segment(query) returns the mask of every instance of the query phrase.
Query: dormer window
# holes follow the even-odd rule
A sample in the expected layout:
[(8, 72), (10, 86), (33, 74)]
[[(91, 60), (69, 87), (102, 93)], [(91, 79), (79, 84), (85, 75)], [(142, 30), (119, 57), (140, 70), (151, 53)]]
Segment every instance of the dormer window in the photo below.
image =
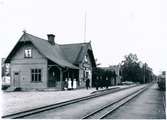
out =
[(29, 47), (29, 49), (25, 49), (24, 52), (24, 57), (27, 58), (32, 58), (32, 51)]

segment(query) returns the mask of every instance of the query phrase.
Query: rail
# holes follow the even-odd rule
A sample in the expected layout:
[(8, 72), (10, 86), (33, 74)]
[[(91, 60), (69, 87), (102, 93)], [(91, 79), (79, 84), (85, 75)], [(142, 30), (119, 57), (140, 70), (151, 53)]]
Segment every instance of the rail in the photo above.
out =
[(134, 98), (138, 95), (146, 90), (150, 85), (147, 85), (147, 86), (140, 88), (142, 89), (136, 90), (132, 93), (122, 98), (120, 98), (114, 101), (113, 102), (103, 106), (104, 107), (100, 107), (99, 109), (97, 109), (94, 111), (82, 117), (82, 119), (103, 119), (107, 117), (105, 116), (107, 116), (120, 107), (126, 103)]

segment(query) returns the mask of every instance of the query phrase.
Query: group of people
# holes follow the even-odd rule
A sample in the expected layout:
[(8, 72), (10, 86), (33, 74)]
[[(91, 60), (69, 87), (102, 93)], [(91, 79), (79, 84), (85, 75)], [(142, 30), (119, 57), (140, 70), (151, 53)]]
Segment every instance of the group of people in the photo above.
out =
[[(65, 90), (69, 90), (76, 89), (78, 84), (77, 83), (76, 79), (73, 79), (73, 82), (70, 77), (68, 80), (67, 78), (65, 79), (64, 88)], [(111, 86), (111, 84), (110, 80), (96, 80), (95, 83), (96, 90), (98, 90), (100, 88), (104, 88), (108, 89), (109, 86)], [(88, 77), (85, 82), (85, 86), (87, 90), (88, 89), (90, 88), (90, 80)]]
[[(67, 79), (66, 77), (64, 84), (64, 89), (67, 90), (76, 89), (77, 87), (77, 82), (75, 78), (72, 82), (71, 78)], [(90, 87), (90, 82), (89, 78), (87, 80), (86, 78), (86, 83), (85, 86), (86, 84), (86, 89), (89, 89)]]
[(75, 78), (73, 81), (73, 83), (70, 77), (68, 81), (66, 78), (64, 85), (64, 88), (69, 90), (74, 89), (78, 88), (77, 87), (77, 82)]

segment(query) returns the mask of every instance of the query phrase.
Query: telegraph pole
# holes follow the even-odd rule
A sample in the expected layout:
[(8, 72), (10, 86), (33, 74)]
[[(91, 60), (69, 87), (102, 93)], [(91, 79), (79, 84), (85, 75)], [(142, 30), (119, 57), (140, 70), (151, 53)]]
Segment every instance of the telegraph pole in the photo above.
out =
[(143, 77), (143, 81), (145, 84), (145, 76), (146, 66), (146, 62), (144, 65), (144, 70)]

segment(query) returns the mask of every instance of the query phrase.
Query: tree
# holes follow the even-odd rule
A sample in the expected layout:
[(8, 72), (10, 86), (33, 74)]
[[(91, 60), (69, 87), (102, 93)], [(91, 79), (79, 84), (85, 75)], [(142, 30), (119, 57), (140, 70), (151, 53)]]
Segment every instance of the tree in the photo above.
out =
[(142, 82), (142, 77), (141, 73), (142, 75), (142, 70), (138, 61), (137, 55), (135, 54), (130, 53), (130, 54), (125, 56), (124, 58), (125, 58), (122, 62), (121, 68), (121, 72), (123, 79), (123, 81), (127, 81), (138, 82)]

